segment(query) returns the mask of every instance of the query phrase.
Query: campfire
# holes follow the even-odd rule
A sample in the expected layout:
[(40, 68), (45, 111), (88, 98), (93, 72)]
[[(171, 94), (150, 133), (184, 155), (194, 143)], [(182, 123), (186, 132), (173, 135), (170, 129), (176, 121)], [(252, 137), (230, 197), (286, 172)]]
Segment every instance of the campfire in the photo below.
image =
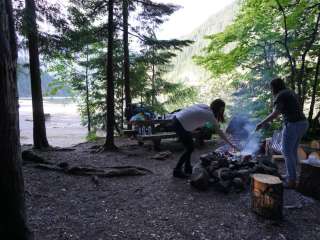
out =
[(205, 190), (212, 186), (217, 190), (226, 193), (230, 192), (232, 190), (239, 192), (245, 190), (250, 182), (250, 175), (257, 173), (279, 176), (277, 166), (270, 161), (269, 157), (265, 156), (263, 142), (260, 142), (260, 136), (254, 132), (254, 124), (250, 123), (245, 117), (238, 117), (232, 119), (227, 129), (227, 133), (231, 136), (233, 142), (242, 149), (241, 152), (233, 152), (228, 145), (222, 145), (214, 151), (200, 156), (200, 161), (194, 166), (193, 173), (191, 177), (191, 185), (196, 188), (201, 190)]
[(265, 156), (258, 155), (256, 156), (247, 155), (243, 156), (237, 154), (235, 155), (228, 153), (220, 153), (215, 151), (201, 156), (199, 162), (195, 165), (193, 173), (191, 177), (191, 185), (196, 188), (202, 190), (206, 190), (211, 185), (217, 190), (226, 193), (233, 189), (237, 192), (244, 191), (250, 182), (250, 175), (256, 173), (262, 173), (272, 175), (279, 176), (277, 167)]

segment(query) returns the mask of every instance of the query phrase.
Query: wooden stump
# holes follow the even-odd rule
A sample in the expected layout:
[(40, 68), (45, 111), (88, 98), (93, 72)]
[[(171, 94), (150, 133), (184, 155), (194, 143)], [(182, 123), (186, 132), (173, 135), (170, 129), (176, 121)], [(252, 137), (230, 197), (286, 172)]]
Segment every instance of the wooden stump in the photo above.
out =
[(310, 147), (316, 149), (320, 149), (320, 141), (313, 140), (310, 144)]
[(320, 166), (313, 165), (305, 163), (301, 163), (301, 172), (298, 186), (297, 190), (301, 193), (305, 195), (313, 197), (316, 199), (320, 200)]
[(283, 190), (282, 181), (277, 177), (271, 175), (263, 174), (253, 174), (251, 182), (251, 207), (254, 212), (266, 218), (273, 219), (282, 219), (283, 197)]

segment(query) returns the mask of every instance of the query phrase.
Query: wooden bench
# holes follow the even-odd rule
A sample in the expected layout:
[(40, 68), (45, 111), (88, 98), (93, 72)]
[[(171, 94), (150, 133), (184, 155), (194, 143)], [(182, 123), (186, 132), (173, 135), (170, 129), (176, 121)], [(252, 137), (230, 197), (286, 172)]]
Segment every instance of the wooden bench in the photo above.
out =
[[(137, 129), (135, 130), (124, 130), (123, 133), (128, 136), (134, 136), (137, 140), (139, 145), (143, 145), (145, 141), (151, 141), (153, 144), (153, 148), (157, 150), (158, 150), (162, 139), (171, 139), (176, 138), (178, 137), (176, 133), (174, 132), (169, 131), (165, 132), (166, 131), (154, 132), (157, 126), (162, 125), (166, 125), (172, 123), (172, 120), (168, 119), (155, 119), (157, 120), (152, 120), (140, 121), (134, 122), (133, 125), (135, 125)], [(203, 144), (203, 138), (201, 138), (201, 133), (198, 131), (196, 131), (192, 133), (197, 142), (201, 145)], [(151, 130), (152, 134), (148, 134), (148, 131), (151, 126)], [(145, 132), (146, 130), (146, 134), (140, 134)]]
[(137, 139), (139, 144), (142, 145), (144, 141), (152, 141), (154, 149), (159, 149), (159, 145), (160, 145), (162, 139), (166, 139), (175, 138), (177, 137), (177, 134), (174, 132), (159, 132), (161, 133), (156, 133), (148, 135), (137, 135)]
[(123, 134), (129, 137), (133, 136), (138, 132), (135, 130), (123, 130)]
[[(155, 150), (159, 150), (159, 149), (161, 142), (162, 139), (169, 139), (176, 138), (178, 137), (176, 133), (174, 132), (158, 132), (160, 133), (156, 133), (148, 135), (137, 135), (136, 137), (140, 146), (144, 144), (144, 141), (152, 141), (153, 145), (153, 147)], [(198, 132), (193, 132), (192, 134), (195, 139), (201, 144), (202, 144), (200, 137), (200, 133)]]

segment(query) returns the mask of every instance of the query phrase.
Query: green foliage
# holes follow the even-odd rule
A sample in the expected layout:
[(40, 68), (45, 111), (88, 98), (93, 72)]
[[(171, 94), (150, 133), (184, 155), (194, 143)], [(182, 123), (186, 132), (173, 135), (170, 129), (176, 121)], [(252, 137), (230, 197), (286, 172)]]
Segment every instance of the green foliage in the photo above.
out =
[[(276, 76), (284, 77), (290, 86), (296, 88), (303, 103), (311, 97), (311, 88), (315, 78), (316, 56), (319, 56), (319, 34), (315, 34), (319, 25), (317, 21), (320, 15), (320, 3), (316, 1), (294, 1), (280, 0), (276, 1), (252, 0), (243, 0), (240, 10), (233, 23), (222, 32), (208, 36), (209, 44), (204, 50), (204, 54), (195, 56), (193, 61), (209, 70), (216, 79), (233, 78), (230, 85), (238, 90), (235, 97), (236, 109), (251, 111), (252, 115), (260, 118), (265, 117), (270, 110), (270, 94), (269, 81)], [(316, 93), (319, 96), (318, 89)]]
[[(106, 24), (98, 13), (93, 14), (92, 10), (99, 1), (87, 2), (73, 0), (68, 10), (68, 18), (70, 26), (61, 37), (58, 51), (51, 52), (54, 62), (51, 58), (51, 71), (55, 73), (56, 78), (52, 85), (53, 92), (63, 86), (70, 86), (78, 102), (83, 124), (86, 125), (90, 123), (94, 131), (98, 129), (105, 129), (106, 125), (106, 66), (106, 53), (107, 39), (104, 31)], [(146, 35), (141, 36), (142, 50), (138, 53), (130, 52), (130, 85), (133, 102), (139, 102), (151, 106), (154, 111), (161, 113), (166, 112), (165, 104), (177, 104), (186, 102), (195, 95), (195, 91), (180, 84), (169, 83), (162, 78), (168, 68), (170, 60), (183, 47), (189, 45), (192, 41), (168, 40), (157, 40), (152, 33), (155, 25), (150, 23), (155, 19), (150, 18), (145, 20), (149, 25), (141, 28)], [(117, 31), (113, 52), (114, 64), (113, 68), (115, 92), (115, 116), (116, 126), (121, 127), (124, 121), (124, 90), (123, 67), (123, 43)], [(146, 7), (152, 12), (140, 12), (144, 18), (145, 14), (156, 19), (159, 23), (163, 21), (164, 13), (171, 14), (174, 6), (168, 7), (161, 4), (153, 6), (157, 9)], [(149, 5), (150, 1), (144, 0), (140, 3)], [(105, 6), (99, 6), (102, 12)], [(116, 9), (116, 14), (120, 13), (119, 9)], [(119, 24), (117, 19), (115, 24)]]
[(89, 132), (86, 137), (86, 140), (89, 142), (96, 142), (96, 141), (98, 138), (96, 134), (96, 132)]

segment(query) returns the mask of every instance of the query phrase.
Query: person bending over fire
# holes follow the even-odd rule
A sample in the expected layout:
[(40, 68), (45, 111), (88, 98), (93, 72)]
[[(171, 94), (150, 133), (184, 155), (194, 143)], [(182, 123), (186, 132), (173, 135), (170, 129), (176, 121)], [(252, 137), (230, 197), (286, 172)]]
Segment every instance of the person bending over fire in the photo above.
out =
[[(210, 107), (204, 104), (196, 104), (189, 107), (183, 109), (175, 113), (173, 117), (173, 129), (177, 134), (184, 146), (185, 152), (181, 156), (176, 166), (173, 171), (173, 176), (179, 178), (185, 178), (192, 173), (191, 156), (194, 149), (194, 144), (192, 134), (191, 132), (200, 127), (202, 127), (208, 122), (212, 123), (216, 131), (221, 138), (234, 148), (238, 149), (227, 137), (223, 131), (219, 128), (219, 122), (224, 122), (224, 118), (225, 102), (220, 99), (216, 99), (211, 103)], [(182, 169), (184, 165), (184, 172)]]
[(288, 188), (295, 188), (297, 179), (296, 174), (296, 167), (298, 160), (297, 150), (302, 137), (306, 132), (308, 128), (308, 121), (307, 121), (297, 95), (296, 95), (294, 91), (287, 89), (284, 82), (281, 78), (277, 78), (272, 80), (270, 85), (272, 93), (274, 97), (274, 108), (273, 112), (269, 114), (266, 118), (257, 125), (256, 130), (258, 130), (266, 126), (266, 123), (270, 122), (282, 114), (284, 121), (284, 125), (282, 133), (282, 152), (284, 156), (285, 160), (286, 168), (287, 173), (286, 173), (284, 186)]

